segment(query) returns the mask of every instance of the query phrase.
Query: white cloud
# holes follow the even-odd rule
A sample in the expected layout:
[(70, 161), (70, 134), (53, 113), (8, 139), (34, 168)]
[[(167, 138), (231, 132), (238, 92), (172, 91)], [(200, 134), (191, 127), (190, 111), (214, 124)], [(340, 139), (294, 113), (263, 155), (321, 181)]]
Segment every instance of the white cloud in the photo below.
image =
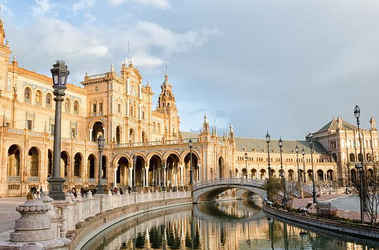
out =
[(42, 15), (43, 15), (51, 9), (51, 4), (49, 0), (35, 0), (36, 7), (35, 5), (33, 8), (33, 14), (37, 16)]
[(149, 55), (147, 55), (143, 53), (133, 56), (132, 61), (133, 59), (133, 64), (139, 67), (150, 68), (155, 68), (160, 66), (164, 64), (164, 61), (161, 59), (160, 58)]
[(81, 0), (73, 4), (72, 8), (74, 12), (76, 12), (81, 10), (90, 8), (94, 6), (96, 1), (97, 0)]
[(167, 0), (128, 0), (108, 0), (111, 5), (113, 5), (117, 6), (124, 3), (129, 2), (131, 1), (139, 4), (148, 5), (158, 8), (162, 9), (166, 9), (170, 7), (169, 1)]

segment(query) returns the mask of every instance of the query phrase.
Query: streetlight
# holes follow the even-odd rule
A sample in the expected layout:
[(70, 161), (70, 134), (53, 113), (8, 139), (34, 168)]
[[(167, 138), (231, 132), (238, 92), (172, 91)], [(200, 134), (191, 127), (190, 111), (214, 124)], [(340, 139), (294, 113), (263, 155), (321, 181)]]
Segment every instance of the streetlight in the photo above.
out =
[[(248, 154), (246, 151), (244, 155), (245, 155), (245, 164), (246, 174), (247, 172), (247, 164), (248, 158)], [(245, 177), (247, 178), (247, 174)], [(246, 150), (247, 150), (247, 149), (246, 148)]]
[(313, 135), (314, 134), (310, 133), (309, 137), (310, 139), (311, 153), (311, 157), (312, 173), (312, 183), (313, 187), (312, 192), (313, 199), (313, 203), (317, 203), (316, 194), (316, 190), (314, 176), (314, 172), (313, 155)]
[(105, 141), (105, 139), (102, 134), (98, 137), (98, 143), (99, 159), (98, 176), (98, 184), (96, 190), (96, 194), (104, 194), (105, 192), (103, 186), (101, 185), (101, 181), (102, 163), (102, 153), (104, 149)]
[(283, 167), (282, 160), (282, 150), (283, 142), (281, 138), (279, 140), (280, 156), (280, 161), (281, 167), (280, 176), (282, 180), (284, 188), (284, 192), (283, 205), (286, 205), (287, 194), (286, 191), (286, 184), (285, 180)]
[(64, 93), (66, 88), (67, 78), (69, 74), (69, 71), (64, 61), (57, 61), (53, 66), (51, 70), (53, 82), (53, 86), (56, 104), (55, 113), (54, 136), (54, 143), (53, 166), (53, 175), (48, 179), (49, 185), (49, 195), (52, 199), (57, 200), (65, 200), (65, 194), (63, 190), (63, 184), (66, 180), (60, 176), (60, 170), (61, 148), (61, 125), (62, 105)]
[(193, 171), (192, 167), (193, 169), (192, 158), (192, 147), (193, 147), (192, 143), (192, 139), (189, 139), (190, 156), (190, 185), (194, 184), (193, 183)]
[(269, 148), (270, 142), (270, 136), (267, 130), (266, 139), (267, 146), (268, 152), (268, 179), (270, 182), (271, 176), (270, 160), (270, 146)]
[(306, 175), (305, 160), (305, 150), (303, 147), (302, 151), (303, 161), (303, 182), (306, 183)]
[(357, 123), (359, 138), (360, 149), (360, 153), (358, 157), (358, 161), (360, 161), (360, 165), (358, 162), (355, 167), (356, 167), (360, 174), (360, 207), (361, 223), (365, 222), (364, 221), (364, 216), (363, 212), (364, 208), (364, 199), (365, 201), (364, 193), (363, 180), (364, 170), (363, 166), (364, 166), (362, 150), (362, 146), (360, 130), (360, 119), (359, 121), (360, 115), (360, 109), (358, 105), (357, 104), (354, 108), (354, 115), (356, 119)]
[(298, 180), (298, 184), (301, 194), (302, 198), (303, 197), (302, 186), (301, 181), (300, 179), (301, 175), (299, 167), (299, 163), (298, 152), (299, 150), (298, 145), (296, 145), (295, 150), (297, 158), (296, 157), (297, 168)]

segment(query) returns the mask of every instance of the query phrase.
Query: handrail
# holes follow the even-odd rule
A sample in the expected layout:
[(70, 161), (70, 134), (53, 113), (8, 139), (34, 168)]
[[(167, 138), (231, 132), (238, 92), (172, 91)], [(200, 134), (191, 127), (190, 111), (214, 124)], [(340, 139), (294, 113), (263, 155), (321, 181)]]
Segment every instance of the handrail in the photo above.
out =
[(262, 187), (265, 183), (265, 181), (263, 180), (253, 179), (249, 179), (238, 177), (234, 177), (236, 178), (220, 178), (211, 180), (207, 180), (202, 182), (195, 183), (193, 186), (193, 188), (194, 190), (202, 187), (213, 185), (217, 185), (224, 184), (224, 185), (231, 184), (237, 184), (250, 185), (258, 187)]

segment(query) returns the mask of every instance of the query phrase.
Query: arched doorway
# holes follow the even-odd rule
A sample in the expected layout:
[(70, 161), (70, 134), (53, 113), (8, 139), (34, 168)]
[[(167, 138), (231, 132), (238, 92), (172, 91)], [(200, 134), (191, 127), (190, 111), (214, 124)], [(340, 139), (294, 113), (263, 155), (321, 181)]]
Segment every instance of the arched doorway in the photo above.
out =
[(51, 150), (49, 148), (48, 153), (48, 177), (52, 177), (53, 161), (53, 155)]
[(305, 179), (304, 172), (302, 169), (299, 170), (300, 174), (300, 180), (303, 182), (305, 182), (304, 177)]
[[(184, 160), (185, 170), (184, 178), (185, 177), (184, 183), (190, 184), (190, 180), (191, 164), (191, 153), (189, 153), (185, 156)], [(196, 154), (194, 153), (192, 153), (192, 163), (194, 183), (199, 180), (199, 171), (198, 162), (199, 160)], [(213, 171), (211, 177), (213, 180)]]
[(103, 123), (99, 121), (98, 121), (94, 123), (92, 130), (92, 140), (93, 142), (97, 142), (97, 139), (100, 134), (101, 134), (105, 137), (104, 129), (103, 124)]
[(312, 170), (308, 170), (307, 173), (309, 181), (310, 180), (312, 180), (313, 171)]
[(121, 143), (121, 130), (120, 126), (117, 126), (116, 129), (116, 143), (119, 144)]
[(68, 175), (69, 156), (69, 155), (66, 151), (62, 151), (61, 154), (61, 177), (67, 177)]
[(355, 162), (355, 155), (352, 153), (350, 153), (349, 158), (350, 158), (350, 162)]
[(21, 155), (19, 147), (16, 145), (12, 145), (8, 150), (8, 172), (8, 176), (20, 176), (21, 159)]
[(88, 164), (87, 162), (88, 169), (88, 173), (89, 179), (95, 179), (95, 171), (96, 157), (92, 154), (91, 153), (88, 157)]
[(29, 176), (31, 176), (35, 177), (39, 176), (39, 152), (37, 148), (35, 147), (31, 147), (28, 153), (29, 158), (28, 161), (30, 169), (29, 170)]
[(166, 173), (167, 179), (167, 186), (170, 187), (177, 187), (179, 183), (179, 157), (175, 154), (170, 154), (167, 158), (166, 163), (166, 167), (167, 175)]
[(370, 182), (375, 181), (374, 178), (374, 173), (373, 168), (372, 170), (371, 168), (367, 170), (367, 177), (369, 181)]
[(270, 169), (271, 175), (271, 177), (276, 177), (276, 173), (274, 169)]
[(318, 180), (319, 182), (323, 182), (324, 180), (324, 174), (322, 170), (318, 170), (317, 172)]
[(74, 176), (77, 177), (81, 177), (82, 165), (82, 157), (80, 153), (76, 153), (74, 157)]
[(150, 158), (149, 165), (149, 176), (148, 185), (151, 186), (158, 186), (163, 185), (162, 180), (163, 182), (162, 169), (162, 163), (161, 159), (158, 155), (154, 155)]
[(224, 159), (221, 157), (219, 157), (218, 164), (218, 174), (219, 172), (218, 176), (220, 179), (224, 178)]
[(125, 186), (131, 186), (129, 172), (129, 162), (126, 157), (122, 157), (118, 160), (117, 164), (116, 177), (116, 182), (118, 185)]

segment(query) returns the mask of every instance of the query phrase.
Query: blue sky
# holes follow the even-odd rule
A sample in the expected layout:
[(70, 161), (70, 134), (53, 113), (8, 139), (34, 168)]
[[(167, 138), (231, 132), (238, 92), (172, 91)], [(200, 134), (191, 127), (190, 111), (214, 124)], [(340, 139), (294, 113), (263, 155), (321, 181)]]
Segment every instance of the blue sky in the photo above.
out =
[(79, 83), (86, 72), (93, 74), (109, 71), (111, 63), (118, 70), (128, 54), (128, 41), (130, 45), (130, 54), (146, 81), (150, 82), (155, 93), (159, 94), (164, 72), (164, 65), (168, 65), (169, 80), (173, 85), (184, 131), (196, 130), (201, 127), (203, 114), (207, 112), (210, 122), (222, 130), (232, 123), (238, 136), (263, 137), (268, 128), (273, 137), (300, 139), (308, 132), (317, 130), (334, 117), (341, 116), (348, 122), (353, 122), (353, 108), (355, 104), (360, 104), (362, 115), (362, 126), (367, 127), (370, 116), (377, 117), (379, 104), (378, 91), (378, 54), (379, 34), (376, 27), (379, 22), (379, 2), (370, 0), (233, 0), (64, 0), (0, 0), (1, 14), (12, 50), (21, 66), (49, 75), (49, 69), (56, 59), (62, 58), (68, 62), (71, 72), (71, 82)]

